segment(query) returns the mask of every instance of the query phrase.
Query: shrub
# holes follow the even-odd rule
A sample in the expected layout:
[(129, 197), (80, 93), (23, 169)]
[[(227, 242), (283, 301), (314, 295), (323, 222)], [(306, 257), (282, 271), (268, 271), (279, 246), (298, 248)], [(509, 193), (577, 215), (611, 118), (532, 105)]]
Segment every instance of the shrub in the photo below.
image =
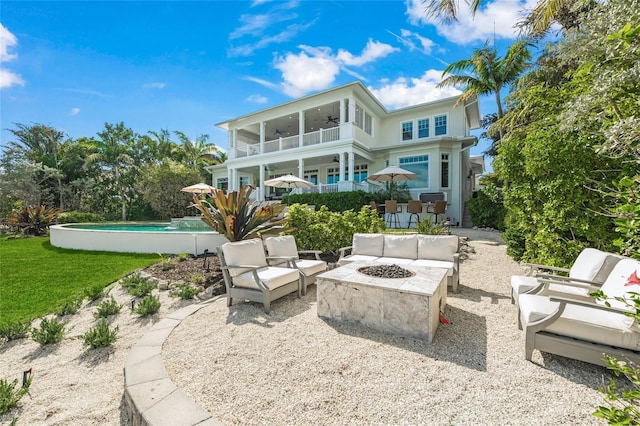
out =
[(97, 310), (94, 314), (94, 318), (105, 318), (111, 315), (117, 314), (121, 311), (122, 305), (118, 304), (112, 296), (109, 300), (105, 300), (99, 305)]
[(313, 211), (302, 205), (295, 204), (290, 207), (287, 214), (288, 225), (294, 230), (290, 233), (295, 236), (298, 250), (319, 250), (326, 254), (337, 254), (339, 248), (351, 245), (354, 233), (363, 233), (382, 232), (385, 228), (384, 220), (378, 217), (377, 212), (373, 211), (368, 205), (364, 206), (356, 213), (350, 210), (341, 213), (337, 212), (330, 212), (326, 206), (322, 206), (319, 210)]
[(83, 300), (76, 299), (72, 300), (67, 300), (56, 309), (55, 314), (59, 316), (73, 315), (77, 313), (81, 305), (82, 301)]
[(206, 279), (204, 275), (202, 274), (196, 273), (191, 276), (191, 281), (194, 285), (199, 286), (204, 286)]
[(359, 190), (360, 191), (354, 191), (331, 193), (311, 193), (287, 195), (283, 197), (283, 203), (291, 205), (296, 204), (314, 205), (317, 211), (322, 206), (326, 206), (329, 211), (336, 212), (341, 212), (349, 210), (359, 211), (363, 205), (368, 205), (372, 201), (378, 203), (382, 203), (387, 199), (387, 194), (382, 192), (372, 193)]
[(42, 345), (57, 343), (62, 340), (64, 333), (64, 324), (56, 319), (49, 320), (46, 318), (42, 318), (39, 329), (35, 328), (31, 330), (32, 339)]
[(113, 329), (110, 328), (108, 321), (104, 318), (102, 318), (95, 327), (90, 328), (82, 337), (85, 345), (93, 349), (97, 348), (110, 346), (117, 338), (117, 334), (119, 330), (118, 325)]
[(191, 256), (187, 253), (181, 253), (176, 256), (178, 262), (182, 262), (188, 260), (190, 257)]
[(491, 184), (480, 190), (478, 190), (476, 198), (471, 198), (468, 203), (468, 207), (472, 222), (476, 226), (494, 228), (503, 231), (505, 230), (505, 219), (506, 211), (503, 202), (503, 196), (502, 191), (495, 186)]
[(101, 285), (94, 285), (84, 290), (84, 296), (91, 302), (95, 301), (104, 296), (104, 287)]
[(136, 313), (142, 317), (145, 317), (154, 314), (158, 312), (161, 306), (158, 296), (149, 295), (144, 297), (132, 311)]
[(24, 338), (28, 336), (30, 329), (30, 322), (25, 320), (26, 321), (22, 321), (6, 322), (0, 323), (0, 339), (9, 341)]
[(450, 233), (449, 229), (441, 224), (442, 223), (436, 224), (428, 220), (423, 220), (418, 223), (417, 228), (417, 233), (428, 235), (446, 235)]
[(13, 408), (17, 407), (17, 404), (22, 397), (28, 392), (32, 379), (30, 376), (27, 381), (18, 389), (16, 389), (18, 382), (17, 378), (13, 382), (9, 382), (3, 379), (0, 379), (0, 415), (7, 413)]
[(12, 211), (8, 217), (8, 223), (11, 228), (25, 234), (38, 236), (46, 234), (47, 227), (56, 222), (56, 218), (59, 212), (56, 208), (49, 208), (42, 205), (37, 207), (26, 206), (19, 210)]
[(100, 222), (104, 222), (105, 218), (100, 214), (84, 212), (72, 211), (68, 212), (63, 212), (58, 215), (58, 223), (81, 223)]
[(121, 280), (122, 287), (126, 288), (128, 293), (133, 296), (140, 297), (150, 294), (152, 290), (156, 288), (156, 284), (148, 279), (143, 277), (139, 274), (135, 273), (128, 276)]
[(178, 297), (184, 300), (188, 300), (192, 299), (199, 293), (199, 289), (191, 286), (187, 284), (178, 284), (176, 289), (170, 292), (170, 296), (174, 297)]

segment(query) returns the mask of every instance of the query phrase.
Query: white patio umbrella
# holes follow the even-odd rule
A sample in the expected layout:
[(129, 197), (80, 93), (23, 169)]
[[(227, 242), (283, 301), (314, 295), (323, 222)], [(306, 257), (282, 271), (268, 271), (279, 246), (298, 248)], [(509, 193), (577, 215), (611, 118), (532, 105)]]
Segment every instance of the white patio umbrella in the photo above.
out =
[(388, 167), (368, 176), (367, 179), (374, 181), (390, 181), (395, 182), (415, 179), (419, 176), (414, 173), (401, 168), (396, 166), (390, 166)]
[(265, 185), (273, 187), (286, 188), (304, 188), (313, 187), (314, 184), (298, 177), (290, 174), (271, 179), (264, 182)]
[(182, 188), (181, 191), (186, 192), (197, 194), (210, 193), (215, 189), (214, 187), (204, 183), (199, 183), (193, 185)]

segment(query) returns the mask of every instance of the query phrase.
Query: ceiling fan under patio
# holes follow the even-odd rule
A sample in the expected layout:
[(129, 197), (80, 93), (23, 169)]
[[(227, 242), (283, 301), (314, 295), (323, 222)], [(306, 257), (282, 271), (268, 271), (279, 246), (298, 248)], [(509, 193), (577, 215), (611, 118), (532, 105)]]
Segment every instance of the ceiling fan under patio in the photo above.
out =
[(330, 123), (339, 124), (339, 118), (337, 117), (333, 117), (332, 115), (328, 115), (327, 118), (326, 124)]

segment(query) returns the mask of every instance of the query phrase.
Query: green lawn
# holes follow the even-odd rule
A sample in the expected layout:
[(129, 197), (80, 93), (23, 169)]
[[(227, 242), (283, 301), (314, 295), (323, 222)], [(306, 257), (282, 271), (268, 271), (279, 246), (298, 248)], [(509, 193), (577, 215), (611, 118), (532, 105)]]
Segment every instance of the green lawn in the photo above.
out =
[(33, 238), (13, 240), (2, 238), (0, 242), (0, 323), (39, 317), (52, 312), (64, 301), (82, 297), (84, 289), (97, 285), (106, 286), (136, 269), (145, 267), (160, 260), (158, 254), (136, 254), (73, 250), (56, 248), (51, 245), (48, 238)]

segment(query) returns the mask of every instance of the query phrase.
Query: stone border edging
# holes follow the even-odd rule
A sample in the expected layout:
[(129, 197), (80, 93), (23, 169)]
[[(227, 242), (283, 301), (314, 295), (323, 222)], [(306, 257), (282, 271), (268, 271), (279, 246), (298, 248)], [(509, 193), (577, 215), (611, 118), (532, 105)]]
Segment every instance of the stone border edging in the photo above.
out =
[(127, 416), (134, 426), (158, 425), (213, 426), (224, 426), (221, 422), (199, 406), (183, 391), (172, 382), (164, 366), (161, 353), (163, 344), (175, 328), (186, 318), (211, 303), (226, 295), (221, 295), (206, 301), (184, 307), (166, 316), (145, 333), (139, 341), (131, 348), (124, 366), (125, 388), (124, 397)]

